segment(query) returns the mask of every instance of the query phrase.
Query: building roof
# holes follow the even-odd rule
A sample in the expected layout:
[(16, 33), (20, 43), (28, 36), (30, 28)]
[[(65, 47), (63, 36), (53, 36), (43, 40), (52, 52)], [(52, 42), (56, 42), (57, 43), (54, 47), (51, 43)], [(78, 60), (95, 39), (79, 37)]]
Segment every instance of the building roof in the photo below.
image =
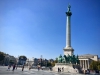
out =
[(83, 56), (96, 56), (98, 55), (89, 54), (85, 54), (83, 55), (79, 55), (79, 57), (81, 56), (85, 57)]

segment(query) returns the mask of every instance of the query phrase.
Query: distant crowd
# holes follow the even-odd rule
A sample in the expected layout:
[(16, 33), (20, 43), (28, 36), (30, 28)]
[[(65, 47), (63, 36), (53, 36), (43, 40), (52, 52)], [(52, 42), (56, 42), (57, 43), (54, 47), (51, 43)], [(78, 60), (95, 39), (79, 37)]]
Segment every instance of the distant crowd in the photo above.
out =
[[(10, 71), (12, 67), (12, 71), (14, 71), (16, 68), (16, 71), (19, 66), (15, 64), (11, 65), (8, 65), (8, 67), (7, 71)], [(40, 70), (44, 70), (44, 68), (42, 68), (39, 64), (37, 67), (38, 72)], [(23, 72), (24, 70), (25, 65), (23, 65), (21, 66), (22, 70)], [(28, 69), (31, 70), (32, 68), (32, 66), (28, 66)], [(49, 67), (49, 70), (52, 71), (52, 67)]]

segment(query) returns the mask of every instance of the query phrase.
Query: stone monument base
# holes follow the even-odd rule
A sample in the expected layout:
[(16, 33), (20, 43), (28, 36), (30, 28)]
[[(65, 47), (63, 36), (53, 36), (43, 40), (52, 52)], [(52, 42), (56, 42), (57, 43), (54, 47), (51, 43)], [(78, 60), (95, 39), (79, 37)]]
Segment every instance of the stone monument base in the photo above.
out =
[[(53, 66), (53, 71), (58, 71), (58, 67), (61, 68), (61, 73), (62, 72), (75, 73), (79, 73), (80, 71), (80, 66), (75, 64), (63, 63), (56, 63), (54, 67)], [(63, 67), (64, 69), (63, 71), (62, 69)]]

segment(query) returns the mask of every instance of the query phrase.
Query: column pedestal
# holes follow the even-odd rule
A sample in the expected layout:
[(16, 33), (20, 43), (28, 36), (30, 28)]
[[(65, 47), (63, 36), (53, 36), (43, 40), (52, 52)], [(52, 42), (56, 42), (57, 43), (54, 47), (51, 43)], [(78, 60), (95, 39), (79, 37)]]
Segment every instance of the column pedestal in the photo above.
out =
[(68, 56), (68, 53), (71, 57), (73, 55), (74, 49), (70, 47), (65, 48), (63, 49), (64, 51), (64, 55)]

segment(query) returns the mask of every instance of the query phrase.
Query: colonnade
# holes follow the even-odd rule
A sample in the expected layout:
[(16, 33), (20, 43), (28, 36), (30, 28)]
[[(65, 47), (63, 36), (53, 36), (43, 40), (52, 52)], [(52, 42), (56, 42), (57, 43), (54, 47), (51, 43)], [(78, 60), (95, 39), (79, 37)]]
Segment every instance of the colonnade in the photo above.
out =
[(85, 70), (89, 69), (89, 64), (90, 66), (89, 60), (80, 60), (80, 65), (83, 70)]

